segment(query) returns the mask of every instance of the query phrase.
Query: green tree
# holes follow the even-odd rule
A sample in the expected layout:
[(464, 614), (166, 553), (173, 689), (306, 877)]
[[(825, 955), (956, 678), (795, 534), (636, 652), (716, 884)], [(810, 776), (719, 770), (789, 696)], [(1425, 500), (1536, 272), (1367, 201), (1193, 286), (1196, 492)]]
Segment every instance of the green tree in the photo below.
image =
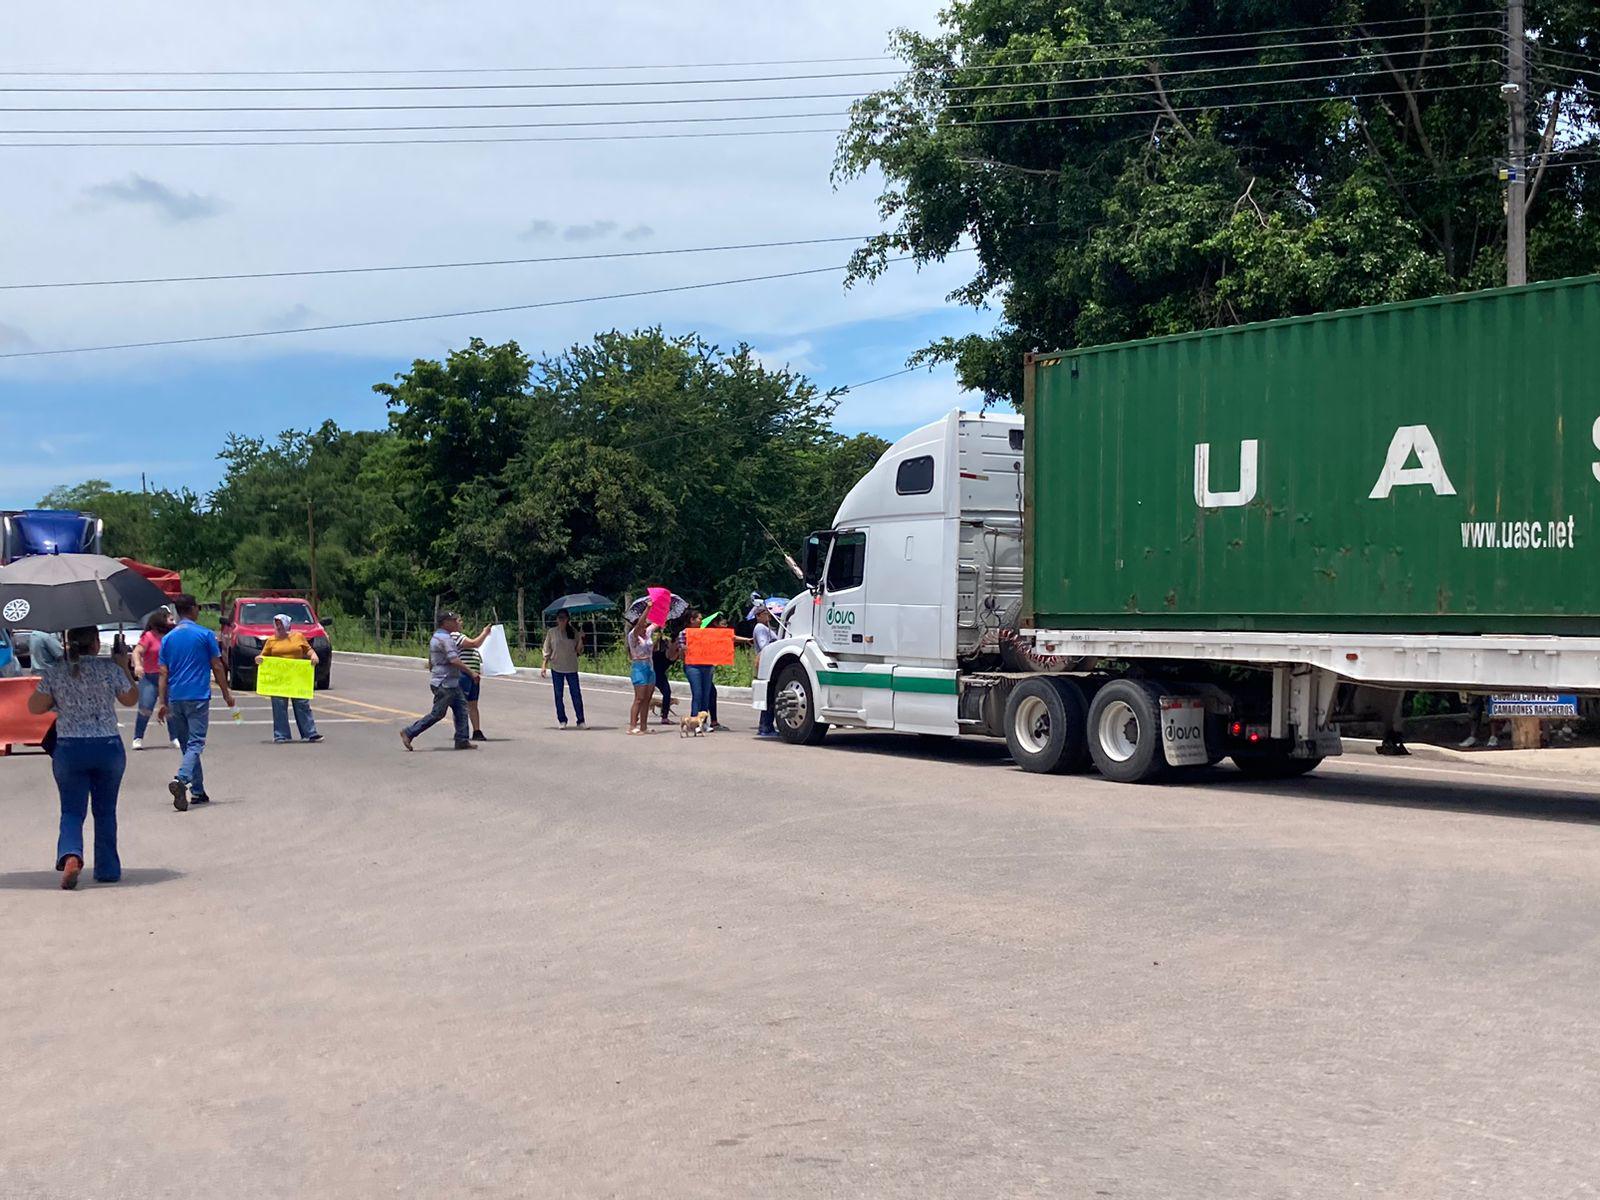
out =
[[(1386, 0), (1221, 0), (1204, 4), (1143, 0), (951, 0), (937, 36), (900, 31), (896, 47), (910, 70), (900, 83), (856, 102), (835, 166), (840, 179), (882, 171), (881, 213), (894, 227), (857, 252), (854, 277), (874, 275), (892, 251), (908, 251), (920, 261), (941, 260), (965, 240), (975, 245), (979, 269), (954, 298), (974, 305), (997, 301), (1003, 318), (992, 334), (939, 341), (918, 358), (955, 362), (961, 382), (993, 399), (1020, 400), (1022, 354), (1494, 285), (1504, 279), (1503, 190), (1490, 169), (1504, 153), (1503, 36), (1477, 5)], [(1534, 88), (1526, 100), (1532, 142), (1548, 165), (1529, 188), (1530, 278), (1581, 274), (1600, 267), (1599, 182), (1594, 77), (1577, 68), (1600, 38), (1600, 8), (1575, 0), (1530, 0)]]

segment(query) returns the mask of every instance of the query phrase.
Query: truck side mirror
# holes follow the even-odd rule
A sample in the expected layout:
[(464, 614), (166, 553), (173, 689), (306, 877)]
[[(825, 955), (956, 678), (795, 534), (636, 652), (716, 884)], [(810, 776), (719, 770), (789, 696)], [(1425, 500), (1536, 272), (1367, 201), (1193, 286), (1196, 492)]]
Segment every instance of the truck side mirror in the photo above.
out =
[(821, 582), (829, 544), (832, 539), (832, 531), (827, 531), (810, 534), (805, 543), (802, 559), (802, 579), (809, 588), (815, 589)]

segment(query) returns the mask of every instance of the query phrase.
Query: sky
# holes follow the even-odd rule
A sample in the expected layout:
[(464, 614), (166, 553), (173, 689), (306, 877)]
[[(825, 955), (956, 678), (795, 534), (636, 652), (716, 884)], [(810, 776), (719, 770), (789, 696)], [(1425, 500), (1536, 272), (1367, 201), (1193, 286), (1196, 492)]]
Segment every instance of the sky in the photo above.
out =
[[(132, 88), (138, 91), (8, 91), (3, 130), (168, 130), (605, 121), (781, 113), (823, 114), (799, 119), (388, 135), (392, 137), (606, 137), (612, 140), (363, 146), (2, 146), (0, 285), (615, 253), (870, 235), (880, 229), (877, 178), (835, 185), (833, 133), (619, 140), (616, 133), (842, 127), (848, 97), (887, 82), (896, 62), (883, 57), (893, 28), (935, 29), (938, 0), (797, 0), (785, 5), (604, 2), (584, 7), (481, 0), (444, 5), (401, 0), (222, 5), (185, 0), (91, 0), (73, 6), (18, 3), (0, 56), (6, 88)], [(855, 242), (833, 244), (452, 270), (104, 287), (0, 289), (0, 508), (29, 506), (53, 485), (100, 477), (120, 486), (213, 487), (220, 476), (215, 456), (227, 432), (267, 435), (331, 418), (350, 427), (381, 427), (385, 410), (370, 386), (478, 336), (551, 353), (604, 329), (654, 325), (754, 347), (769, 363), (787, 363), (828, 387), (893, 373), (932, 338), (991, 327), (994, 317), (945, 300), (973, 269), (963, 255), (919, 271), (908, 262), (846, 290), (841, 272), (467, 317), (311, 333), (308, 326), (545, 303), (843, 265)], [(970, 400), (945, 368), (889, 378), (844, 399), (838, 427), (895, 435)], [(128, 108), (407, 104), (546, 104), (462, 111), (132, 112)], [(5, 358), (23, 352), (262, 331), (285, 331), (274, 337), (96, 353)], [(148, 90), (487, 84), (577, 86), (388, 92)], [(648, 70), (647, 66), (860, 57), (854, 62)], [(130, 135), (11, 134), (4, 142), (139, 140)], [(319, 75), (130, 75), (123, 72), (333, 72)], [(705, 97), (790, 96), (766, 103), (705, 103)], [(670, 86), (639, 81), (732, 78), (746, 81)], [(223, 140), (227, 135), (166, 133), (168, 141)], [(781, 81), (764, 77), (805, 74), (844, 77)]]

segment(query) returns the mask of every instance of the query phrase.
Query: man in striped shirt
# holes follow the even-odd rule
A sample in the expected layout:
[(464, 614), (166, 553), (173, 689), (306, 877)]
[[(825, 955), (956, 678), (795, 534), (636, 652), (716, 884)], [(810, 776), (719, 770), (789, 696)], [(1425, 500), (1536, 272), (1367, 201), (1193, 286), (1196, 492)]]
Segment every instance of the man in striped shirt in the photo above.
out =
[(461, 670), (460, 685), (467, 708), (472, 730), (471, 740), (480, 742), (487, 740), (481, 729), (479, 699), (481, 694), (482, 662), (480, 648), (490, 635), (493, 626), (487, 624), (478, 636), (469, 639), (459, 631), (451, 634), (461, 660)]

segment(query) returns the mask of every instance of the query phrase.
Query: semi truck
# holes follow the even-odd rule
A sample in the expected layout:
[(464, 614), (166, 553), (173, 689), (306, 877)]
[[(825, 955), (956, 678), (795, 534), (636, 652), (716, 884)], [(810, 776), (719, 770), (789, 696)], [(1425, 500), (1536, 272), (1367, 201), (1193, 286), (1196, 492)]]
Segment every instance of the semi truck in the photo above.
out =
[(65, 510), (21, 510), (0, 512), (0, 566), (27, 556), (62, 553), (101, 553), (104, 522), (92, 514)]
[(829, 528), (808, 537), (802, 565), (807, 591), (792, 602), (780, 636), (761, 654), (752, 699), (789, 743), (817, 743), (830, 726), (1003, 739), (1025, 771), (1097, 770), (1112, 781), (1139, 782), (1230, 758), (1249, 777), (1301, 776), (1342, 749), (1341, 722), (1396, 711), (1395, 699), (1411, 691), (1598, 693), (1600, 681), (1600, 276), (1027, 356), (1021, 415), (955, 411), (899, 439), (848, 493)]

